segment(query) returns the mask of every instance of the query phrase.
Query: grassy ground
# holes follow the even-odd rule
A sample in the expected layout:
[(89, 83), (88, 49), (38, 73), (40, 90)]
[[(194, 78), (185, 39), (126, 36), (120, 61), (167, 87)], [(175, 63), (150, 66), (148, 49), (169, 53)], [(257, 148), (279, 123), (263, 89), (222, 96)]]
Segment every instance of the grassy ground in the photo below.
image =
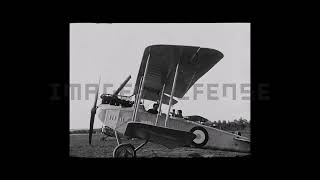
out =
[[(99, 134), (93, 134), (92, 144), (91, 147), (88, 143), (88, 134), (74, 135), (70, 135), (70, 156), (75, 157), (101, 158), (111, 158), (114, 149), (117, 145), (116, 139), (113, 137), (108, 137), (106, 141), (102, 141), (99, 139), (103, 136)], [(152, 143), (148, 143), (142, 148), (137, 152), (137, 157), (188, 157), (186, 158), (195, 157), (232, 157), (245, 156), (250, 154), (248, 153), (232, 152), (207, 149), (192, 148), (186, 147), (179, 148), (173, 149), (168, 149), (164, 146)], [(142, 143), (142, 140), (122, 140), (122, 143), (131, 143), (136, 147)]]

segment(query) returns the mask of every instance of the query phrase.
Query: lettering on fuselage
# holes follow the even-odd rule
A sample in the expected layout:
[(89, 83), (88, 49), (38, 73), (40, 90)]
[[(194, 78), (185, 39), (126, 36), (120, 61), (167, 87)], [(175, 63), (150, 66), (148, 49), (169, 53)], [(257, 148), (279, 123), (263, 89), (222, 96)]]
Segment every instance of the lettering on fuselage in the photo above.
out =
[(111, 128), (115, 128), (117, 123), (118, 117), (118, 112), (116, 112), (112, 110), (108, 110), (107, 109), (105, 118), (104, 123), (105, 125)]
[(105, 127), (106, 126), (112, 129), (116, 129), (119, 133), (124, 133), (126, 126), (128, 122), (132, 121), (133, 111), (133, 109), (115, 109), (109, 108), (111, 109), (104, 109), (100, 110), (99, 117), (99, 118)]
[[(111, 120), (112, 121), (116, 121), (118, 119), (117, 115), (112, 115), (110, 114), (106, 120), (106, 121)], [(120, 119), (121, 119), (121, 118), (120, 117)]]
[(124, 122), (124, 117), (120, 117), (119, 120), (121, 123)]

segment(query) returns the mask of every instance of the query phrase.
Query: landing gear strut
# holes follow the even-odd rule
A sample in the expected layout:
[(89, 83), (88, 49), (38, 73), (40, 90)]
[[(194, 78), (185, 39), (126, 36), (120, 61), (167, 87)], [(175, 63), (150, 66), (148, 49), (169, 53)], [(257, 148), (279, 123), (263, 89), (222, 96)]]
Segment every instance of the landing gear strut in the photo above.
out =
[(121, 143), (121, 141), (119, 137), (118, 136), (117, 132), (115, 130), (115, 135), (117, 140), (118, 146), (114, 149), (113, 153), (113, 157), (116, 158), (135, 158), (136, 156), (136, 152), (140, 149), (146, 144), (148, 143), (148, 140), (147, 140), (136, 148), (131, 144), (127, 143)]

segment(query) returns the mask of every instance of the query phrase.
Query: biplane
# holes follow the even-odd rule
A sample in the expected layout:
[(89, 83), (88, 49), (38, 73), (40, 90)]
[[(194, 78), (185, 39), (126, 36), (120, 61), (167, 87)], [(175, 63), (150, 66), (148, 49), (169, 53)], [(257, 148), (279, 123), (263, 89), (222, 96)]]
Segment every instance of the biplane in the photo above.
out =
[[(207, 72), (225, 56), (222, 53), (214, 49), (190, 46), (168, 45), (153, 45), (147, 47), (144, 52), (138, 73), (133, 94), (126, 99), (122, 96), (118, 95), (128, 81), (130, 80), (131, 76), (127, 78), (113, 94), (103, 94), (100, 96), (101, 100), (101, 104), (97, 106), (97, 102), (99, 91), (99, 87), (96, 92), (94, 104), (91, 110), (89, 137), (89, 145), (92, 140), (93, 126), (96, 113), (98, 111), (98, 117), (103, 124), (104, 128), (112, 129), (117, 140), (118, 145), (113, 152), (113, 157), (136, 157), (136, 152), (149, 142), (160, 144), (170, 149), (180, 147), (212, 148), (214, 149), (246, 152), (250, 152), (250, 140), (248, 138), (196, 122), (193, 118), (174, 117), (171, 113), (171, 106), (179, 102), (174, 98), (182, 98), (198, 79), (202, 77)], [(146, 111), (142, 103), (142, 99), (153, 101), (159, 103), (159, 111), (155, 114)], [(121, 137), (135, 138), (144, 140), (142, 144), (136, 147), (129, 143), (121, 143)], [(168, 111), (164, 114), (160, 108), (164, 105), (168, 105)], [(129, 100), (134, 96), (134, 101)], [(198, 116), (188, 116), (191, 117), (200, 117)]]

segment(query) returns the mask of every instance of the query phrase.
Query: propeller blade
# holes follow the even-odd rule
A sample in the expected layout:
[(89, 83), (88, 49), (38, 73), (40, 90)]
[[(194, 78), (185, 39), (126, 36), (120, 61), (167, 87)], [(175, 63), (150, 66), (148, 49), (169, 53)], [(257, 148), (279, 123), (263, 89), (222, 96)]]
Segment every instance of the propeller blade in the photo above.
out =
[(99, 76), (99, 82), (97, 90), (95, 96), (95, 100), (93, 106), (91, 110), (90, 124), (89, 135), (89, 143), (91, 146), (92, 136), (93, 130), (94, 120), (96, 112), (97, 106), (98, 92), (99, 94), (100, 80), (101, 79)]
[(129, 75), (126, 79), (120, 86), (113, 94), (113, 96), (116, 96), (124, 87), (131, 78), (131, 75)]
[(95, 110), (92, 109), (91, 112), (90, 123), (89, 138), (89, 143), (91, 146), (92, 135), (93, 131), (93, 127), (95, 114)]

